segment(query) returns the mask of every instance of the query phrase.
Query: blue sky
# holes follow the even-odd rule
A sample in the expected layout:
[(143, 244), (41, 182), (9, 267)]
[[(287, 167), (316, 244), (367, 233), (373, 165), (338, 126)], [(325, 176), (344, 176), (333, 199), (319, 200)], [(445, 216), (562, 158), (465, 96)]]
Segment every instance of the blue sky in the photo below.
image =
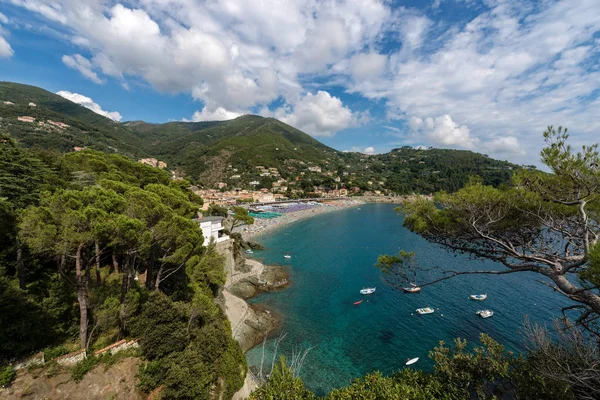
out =
[(532, 1), (500, 0), (335, 0), (204, 0), (0, 0), (0, 79), (41, 86), (116, 120), (170, 121), (228, 119), (248, 112), (279, 118), (337, 149), (380, 153), (401, 145), (421, 145), (474, 150), (520, 163), (536, 164), (543, 143), (541, 133), (549, 124), (568, 126), (575, 144), (595, 143), (600, 136), (600, 7), (598, 0)]

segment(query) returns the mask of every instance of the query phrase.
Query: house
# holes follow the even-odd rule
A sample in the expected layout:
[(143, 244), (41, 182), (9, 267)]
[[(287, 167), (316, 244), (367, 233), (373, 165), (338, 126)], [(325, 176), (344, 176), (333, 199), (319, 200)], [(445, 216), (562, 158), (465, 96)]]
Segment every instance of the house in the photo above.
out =
[(321, 168), (318, 166), (312, 166), (308, 167), (308, 170), (312, 172), (322, 173), (321, 172)]
[(3, 101), (3, 104), (6, 105), (14, 105), (14, 103), (9, 101)]
[(227, 183), (222, 182), (218, 182), (217, 185), (218, 188), (221, 189), (225, 188), (227, 187)]
[(162, 161), (158, 161), (158, 168), (163, 169), (167, 167), (167, 164), (166, 163)]
[(138, 160), (138, 162), (147, 165), (158, 168), (163, 169), (167, 167), (167, 165), (165, 162), (157, 160), (156, 158), (145, 158)]
[(76, 152), (81, 151), (82, 151), (86, 148), (82, 147), (74, 146), (73, 150)]
[(253, 186), (259, 185), (260, 182), (255, 180), (256, 181), (252, 181), (248, 183)]
[(203, 217), (197, 220), (200, 225), (204, 238), (204, 245), (206, 246), (212, 241), (219, 243), (229, 239), (229, 236), (225, 235), (223, 231), (224, 229), (222, 222), (225, 218), (217, 215), (212, 217)]
[(51, 120), (47, 120), (47, 123), (53, 126), (57, 127), (61, 129), (69, 128), (70, 126), (70, 125), (60, 122), (53, 121)]
[(30, 116), (21, 116), (17, 118), (19, 122), (20, 121), (22, 122), (33, 123), (35, 120), (35, 118)]
[(37, 107), (37, 105), (35, 103), (31, 102), (27, 105), (30, 107)]
[(239, 175), (233, 175), (229, 178), (232, 179), (240, 179), (241, 177), (241, 175), (237, 174)]
[(344, 197), (348, 196), (348, 189), (343, 188), (339, 190), (339, 196)]

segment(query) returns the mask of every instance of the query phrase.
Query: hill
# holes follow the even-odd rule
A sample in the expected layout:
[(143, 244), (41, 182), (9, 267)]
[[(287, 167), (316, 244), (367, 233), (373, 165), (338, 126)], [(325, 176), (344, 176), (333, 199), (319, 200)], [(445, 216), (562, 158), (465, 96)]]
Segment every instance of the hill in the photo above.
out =
[(146, 138), (145, 152), (166, 161), (175, 168), (179, 168), (186, 176), (209, 185), (222, 180), (226, 180), (231, 175), (244, 175), (254, 180), (255, 166), (279, 167), (293, 159), (299, 162), (319, 164), (326, 161), (328, 155), (337, 154), (335, 150), (324, 145), (310, 136), (290, 126), (275, 119), (251, 115), (246, 115), (233, 120), (220, 122), (186, 123), (182, 122), (153, 125), (137, 122), (125, 124)]
[[(0, 126), (3, 131), (18, 139), (24, 146), (56, 149), (62, 152), (72, 151), (74, 147), (92, 147), (102, 151), (122, 153), (131, 156), (144, 155), (142, 148), (142, 141), (137, 132), (51, 92), (34, 86), (8, 82), (0, 82)], [(34, 117), (31, 122), (18, 120), (24, 116)], [(36, 106), (28, 106), (31, 102)], [(59, 124), (51, 124), (48, 120)], [(68, 127), (60, 126), (65, 123)]]
[[(19, 140), (24, 146), (54, 149), (64, 152), (72, 151), (74, 147), (88, 147), (107, 152), (116, 152), (136, 158), (153, 157), (167, 162), (170, 169), (196, 183), (208, 187), (223, 187), (245, 189), (268, 188), (292, 196), (345, 187), (359, 192), (388, 193), (429, 193), (441, 190), (454, 191), (463, 186), (471, 175), (481, 176), (486, 184), (498, 185), (509, 180), (516, 165), (492, 159), (485, 155), (469, 151), (438, 149), (423, 150), (404, 147), (379, 156), (340, 152), (325, 145), (303, 132), (275, 119), (251, 115), (246, 115), (228, 121), (184, 122), (152, 124), (141, 121), (118, 123), (48, 91), (32, 86), (0, 81), (0, 128)], [(34, 117), (34, 121), (19, 121), (22, 116)], [(63, 123), (69, 127), (56, 126), (48, 121)], [(31, 101), (36, 107), (28, 106)]]

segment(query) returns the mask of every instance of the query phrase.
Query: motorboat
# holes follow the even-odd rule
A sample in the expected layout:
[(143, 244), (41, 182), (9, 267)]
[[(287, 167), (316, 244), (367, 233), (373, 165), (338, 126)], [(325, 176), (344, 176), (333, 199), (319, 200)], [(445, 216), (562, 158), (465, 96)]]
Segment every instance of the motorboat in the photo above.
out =
[(283, 256), (285, 257), (283, 258), (287, 259), (291, 259), (291, 255), (287, 254)]
[(253, 251), (251, 249), (247, 249), (246, 252), (248, 254), (253, 254)]
[(486, 299), (487, 298), (487, 294), (477, 294), (473, 295), (470, 295), (470, 299), (475, 300), (481, 301)]
[(480, 310), (475, 313), (477, 314), (482, 318), (488, 318), (494, 315), (493, 311), (489, 310)]
[(421, 291), (421, 288), (418, 286), (412, 283), (411, 283), (409, 287), (404, 287), (401, 289), (405, 292), (410, 293), (417, 293)]
[(376, 288), (364, 288), (360, 290), (360, 294), (366, 295), (373, 294), (376, 290)]
[(430, 307), (424, 307), (426, 308), (422, 308), (416, 309), (416, 312), (422, 315), (425, 314), (430, 314), (435, 312), (434, 308)]

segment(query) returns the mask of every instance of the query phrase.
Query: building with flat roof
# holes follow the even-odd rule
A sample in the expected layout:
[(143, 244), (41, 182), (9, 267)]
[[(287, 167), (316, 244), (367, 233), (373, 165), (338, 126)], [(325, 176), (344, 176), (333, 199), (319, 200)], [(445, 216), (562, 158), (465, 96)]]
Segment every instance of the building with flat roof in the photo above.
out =
[(228, 235), (224, 234), (224, 227), (222, 222), (224, 219), (224, 217), (218, 216), (213, 216), (209, 217), (204, 217), (197, 219), (204, 236), (204, 245), (206, 246), (212, 241), (219, 243), (229, 239)]

